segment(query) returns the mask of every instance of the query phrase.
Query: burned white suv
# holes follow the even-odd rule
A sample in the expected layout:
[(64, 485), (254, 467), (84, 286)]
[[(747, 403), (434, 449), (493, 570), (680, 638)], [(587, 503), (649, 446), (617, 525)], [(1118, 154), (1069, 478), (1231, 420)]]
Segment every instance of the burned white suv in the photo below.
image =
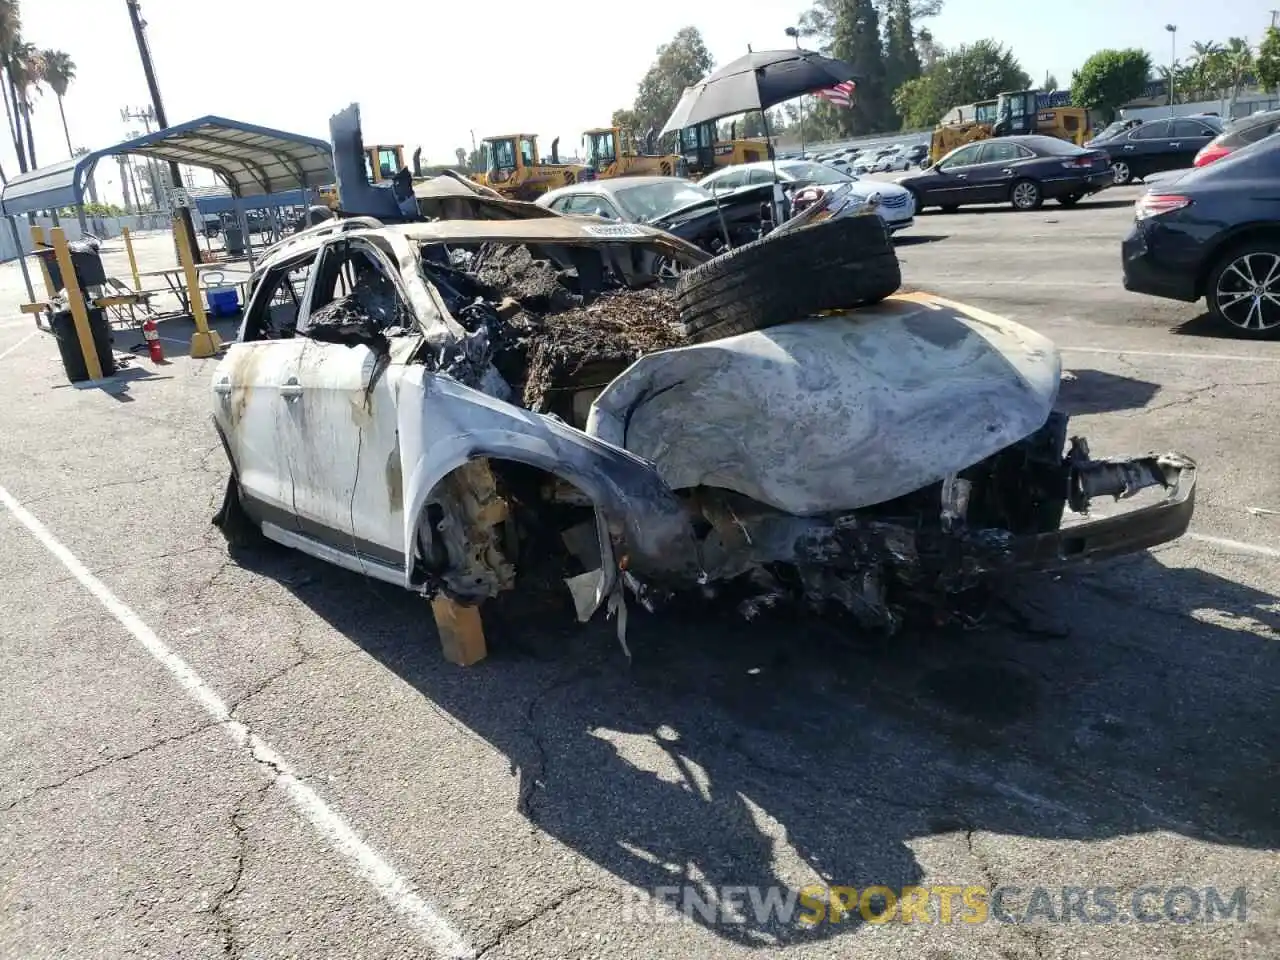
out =
[[(949, 597), (1014, 570), (1048, 568), (1142, 549), (1182, 535), (1193, 513), (1195, 465), (1181, 454), (1097, 461), (1054, 408), (1061, 376), (1060, 356), (1047, 338), (1003, 318), (925, 294), (895, 295), (899, 270), (877, 216), (832, 220), (766, 238), (715, 258), (656, 229), (541, 213), (527, 219), (438, 221), (399, 226), (345, 220), (311, 229), (270, 250), (255, 275), (242, 330), (212, 376), (214, 418), (233, 471), (218, 522), (232, 540), (259, 534), (354, 571), (468, 606), (495, 596), (536, 571), (538, 584), (566, 580), (579, 617), (688, 589), (846, 607), (866, 623), (892, 629), (918, 600), (935, 615)], [(1125, 497), (1154, 488), (1153, 502), (1112, 517), (1063, 527), (1064, 511), (1085, 512), (1093, 496)], [(686, 267), (675, 290), (659, 282), (646, 266), (673, 257)]]

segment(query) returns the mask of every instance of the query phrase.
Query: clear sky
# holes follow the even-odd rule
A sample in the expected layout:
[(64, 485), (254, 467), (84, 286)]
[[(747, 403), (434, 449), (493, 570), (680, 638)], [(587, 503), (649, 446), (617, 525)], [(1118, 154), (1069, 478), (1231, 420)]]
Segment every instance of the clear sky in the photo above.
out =
[[(390, 142), (423, 147), (425, 161), (444, 163), (474, 135), (522, 131), (537, 133), (545, 151), (558, 134), (564, 152), (573, 153), (582, 129), (607, 123), (614, 108), (631, 104), (637, 83), (654, 58), (655, 49), (684, 25), (698, 26), (719, 64), (746, 52), (791, 45), (783, 31), (805, 7), (803, 0), (646, 0), (642, 3), (532, 3), (513, 0), (399, 0), (350, 4), (313, 0), (142, 0), (168, 120), (174, 123), (212, 114), (326, 138), (328, 116), (352, 101), (361, 103), (366, 143)], [(1143, 14), (1139, 4), (1104, 0), (945, 0), (942, 14), (927, 24), (944, 46), (990, 37), (1007, 44), (1037, 82), (1050, 70), (1064, 86), (1083, 59), (1100, 47), (1141, 46), (1163, 64), (1171, 57), (1166, 23), (1177, 24), (1178, 58), (1186, 58), (1191, 43), (1242, 35), (1256, 43), (1270, 21), (1269, 5), (1255, 0), (1164, 0)], [(119, 118), (121, 107), (145, 105), (148, 95), (123, 0), (22, 0), (25, 38), (39, 46), (65, 49), (78, 64), (79, 76), (65, 102), (74, 144), (92, 147), (119, 142), (130, 129)], [(36, 152), (42, 165), (66, 158), (66, 149), (54, 100), (48, 93), (35, 105)], [(10, 176), (17, 169), (11, 142), (0, 136), (0, 161)], [(118, 198), (112, 170), (100, 169), (99, 186)]]

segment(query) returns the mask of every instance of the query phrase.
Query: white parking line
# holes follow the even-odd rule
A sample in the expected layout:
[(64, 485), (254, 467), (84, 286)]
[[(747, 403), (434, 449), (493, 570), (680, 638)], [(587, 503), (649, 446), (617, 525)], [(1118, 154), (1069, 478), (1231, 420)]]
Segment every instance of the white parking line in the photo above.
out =
[(1280, 356), (1251, 356), (1194, 352), (1151, 351), (1107, 348), (1058, 346), (1061, 352), (1090, 353), (1108, 355), (1143, 356), (1172, 359), (1213, 360), (1258, 363), (1280, 363)]
[(294, 774), (286, 760), (242, 722), (233, 718), (227, 705), (207, 683), (148, 627), (129, 606), (119, 599), (4, 488), (0, 486), (0, 502), (141, 645), (214, 720), (237, 746), (247, 748), (250, 758), (270, 774), (300, 812), (336, 851), (352, 861), (361, 877), (373, 886), (388, 904), (402, 914), (435, 951), (449, 958), (474, 958), (475, 952), (435, 906), (415, 892), (410, 883), (311, 788)]
[(1273, 559), (1280, 559), (1280, 549), (1258, 544), (1251, 543), (1201, 534), (1188, 533), (1183, 536), (1205, 544), (1218, 547), (1228, 552), (1233, 552)]
[(0, 361), (9, 355), (17, 350), (36, 335), (40, 331), (34, 330), (0, 353)]

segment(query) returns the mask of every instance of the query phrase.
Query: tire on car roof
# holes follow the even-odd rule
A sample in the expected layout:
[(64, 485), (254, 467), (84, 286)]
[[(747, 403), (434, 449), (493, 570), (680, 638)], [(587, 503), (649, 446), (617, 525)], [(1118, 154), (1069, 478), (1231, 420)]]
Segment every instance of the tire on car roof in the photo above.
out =
[(683, 274), (676, 287), (676, 304), (687, 335), (695, 342), (704, 342), (789, 323), (825, 311), (860, 306), (882, 301), (901, 286), (900, 266), (883, 223), (878, 215), (868, 214), (828, 220), (743, 245)]

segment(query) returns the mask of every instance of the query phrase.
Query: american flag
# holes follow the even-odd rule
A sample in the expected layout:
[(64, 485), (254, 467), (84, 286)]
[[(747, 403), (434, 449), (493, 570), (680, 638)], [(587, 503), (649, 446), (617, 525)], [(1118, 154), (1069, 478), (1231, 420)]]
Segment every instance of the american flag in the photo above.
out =
[(855, 98), (856, 84), (851, 80), (840, 83), (829, 89), (818, 91), (816, 95), (821, 98), (836, 106), (848, 108), (852, 107)]

